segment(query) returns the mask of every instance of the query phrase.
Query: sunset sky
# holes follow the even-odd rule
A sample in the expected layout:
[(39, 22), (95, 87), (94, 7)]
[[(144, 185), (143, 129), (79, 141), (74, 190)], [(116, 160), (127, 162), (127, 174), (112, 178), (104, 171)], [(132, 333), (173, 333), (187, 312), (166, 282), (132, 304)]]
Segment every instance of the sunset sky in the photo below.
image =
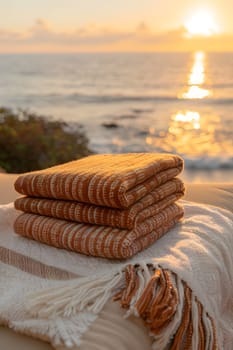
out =
[(195, 50), (220, 51), (233, 51), (233, 23), (232, 19), (233, 7), (233, 1), (227, 0), (149, 0), (56, 0), (0, 0), (0, 53), (17, 52), (43, 52), (130, 51), (191, 51)]

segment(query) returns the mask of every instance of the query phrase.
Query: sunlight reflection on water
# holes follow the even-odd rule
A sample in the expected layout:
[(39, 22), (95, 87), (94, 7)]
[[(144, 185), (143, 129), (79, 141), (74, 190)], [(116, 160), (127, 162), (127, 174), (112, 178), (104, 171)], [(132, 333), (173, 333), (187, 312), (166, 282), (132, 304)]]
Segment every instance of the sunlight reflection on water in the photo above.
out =
[[(176, 122), (190, 123), (189, 124), (190, 127), (191, 125), (191, 129), (200, 129), (200, 114), (197, 112), (190, 111), (186, 111), (186, 113), (179, 113), (179, 112), (174, 116), (171, 118)], [(170, 129), (169, 130), (170, 132)]]
[(202, 99), (211, 95), (210, 91), (206, 89), (200, 88), (199, 86), (193, 85), (187, 90), (189, 91), (182, 93), (182, 98), (189, 99)]
[(196, 85), (203, 84), (205, 79), (204, 63), (205, 55), (203, 52), (196, 52), (195, 54), (195, 58), (194, 65), (193, 65), (189, 79), (189, 85)]
[(188, 86), (189, 84), (188, 90), (178, 95), (178, 98), (189, 99), (202, 99), (211, 95), (211, 91), (207, 89), (200, 87), (205, 81), (205, 59), (206, 57), (204, 52), (196, 52), (194, 55), (194, 62), (189, 75), (188, 82)]
[[(201, 115), (195, 111), (188, 110), (183, 112), (181, 111), (171, 117), (168, 131), (164, 135), (160, 135), (160, 139), (154, 139), (157, 147), (163, 147), (167, 152), (175, 151), (192, 156), (196, 155), (198, 156), (203, 155), (208, 156), (220, 154), (223, 152), (223, 145), (218, 142), (215, 131), (217, 130), (219, 121), (220, 121), (218, 116), (205, 116), (205, 118), (201, 118)], [(148, 144), (152, 143), (152, 135), (145, 140)], [(228, 148), (226, 143), (225, 146)]]
[[(200, 167), (215, 168), (215, 162), (218, 162), (225, 166), (224, 159), (232, 155), (233, 143), (232, 139), (223, 139), (219, 130), (219, 126), (221, 122), (221, 117), (216, 114), (203, 111), (198, 111), (191, 108), (178, 111), (171, 116), (168, 127), (166, 131), (161, 132), (157, 138), (154, 128), (150, 128), (145, 141), (148, 146), (168, 152), (178, 153), (184, 156), (191, 167), (193, 162), (200, 159)], [(194, 55), (194, 63), (191, 68), (187, 83), (188, 89), (179, 96), (180, 99), (203, 99), (211, 95), (211, 91), (201, 87), (205, 82), (206, 78), (205, 67), (205, 52), (196, 52)]]

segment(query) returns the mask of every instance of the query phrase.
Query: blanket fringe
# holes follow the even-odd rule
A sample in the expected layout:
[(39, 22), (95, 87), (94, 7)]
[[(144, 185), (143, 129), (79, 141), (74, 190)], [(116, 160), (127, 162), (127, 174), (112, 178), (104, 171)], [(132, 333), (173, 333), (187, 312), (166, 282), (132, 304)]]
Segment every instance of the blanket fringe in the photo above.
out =
[(120, 272), (114, 275), (106, 275), (93, 279), (86, 277), (71, 281), (65, 286), (54, 288), (49, 288), (30, 295), (28, 301), (27, 310), (33, 315), (43, 318), (47, 318), (59, 316), (68, 317), (72, 316), (79, 312), (85, 310), (97, 314), (101, 311), (106, 302), (112, 297), (118, 288), (121, 288), (123, 281), (123, 272)]
[(112, 297), (114, 301), (119, 301), (122, 307), (127, 310), (125, 317), (132, 315), (142, 318), (151, 335), (154, 339), (153, 346), (153, 350), (160, 350), (168, 347), (172, 350), (207, 350), (216, 350), (218, 349), (214, 322), (202, 305), (194, 295), (187, 283), (180, 279), (179, 276), (169, 270), (153, 264), (140, 263), (136, 265), (128, 265), (121, 271), (115, 274), (104, 275), (95, 279), (91, 279), (87, 277), (71, 281), (65, 287), (47, 289), (30, 296), (29, 301), (28, 310), (35, 315), (42, 318), (50, 318), (55, 316), (64, 317), (69, 317), (74, 315), (81, 311), (86, 311), (98, 314), (103, 308), (106, 302)]

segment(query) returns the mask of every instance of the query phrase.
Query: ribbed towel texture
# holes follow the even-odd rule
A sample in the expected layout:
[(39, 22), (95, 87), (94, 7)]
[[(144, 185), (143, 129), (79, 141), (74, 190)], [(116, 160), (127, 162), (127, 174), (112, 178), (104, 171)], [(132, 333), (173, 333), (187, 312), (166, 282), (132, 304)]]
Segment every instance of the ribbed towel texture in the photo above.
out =
[(175, 178), (156, 188), (148, 194), (128, 208), (124, 209), (111, 208), (72, 201), (58, 200), (38, 198), (28, 197), (24, 197), (18, 198), (15, 202), (15, 208), (24, 212), (38, 214), (68, 220), (99, 225), (105, 225), (120, 228), (132, 229), (145, 220), (158, 213), (162, 210), (182, 197), (184, 193), (184, 186), (181, 180), (177, 178)]
[(15, 190), (27, 196), (15, 200), (15, 208), (26, 213), (17, 218), (14, 225), (16, 233), (57, 247), (70, 249), (84, 254), (109, 258), (128, 258), (150, 245), (171, 228), (183, 215), (183, 209), (175, 203), (184, 193), (184, 186), (181, 180), (175, 177), (183, 170), (183, 162), (181, 158), (175, 155), (142, 153), (136, 154), (96, 155), (43, 170), (29, 173), (19, 176), (15, 183)]

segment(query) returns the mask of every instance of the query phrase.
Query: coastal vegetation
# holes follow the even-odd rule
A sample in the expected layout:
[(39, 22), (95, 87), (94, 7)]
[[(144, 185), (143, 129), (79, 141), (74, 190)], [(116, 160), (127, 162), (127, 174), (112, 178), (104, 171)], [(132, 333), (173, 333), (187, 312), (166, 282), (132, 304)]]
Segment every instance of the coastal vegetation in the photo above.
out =
[(20, 110), (16, 112), (8, 108), (0, 108), (0, 165), (6, 172), (15, 173), (22, 173), (30, 171), (42, 169), (86, 156), (92, 153), (89, 147), (87, 137), (79, 124), (69, 124), (29, 112), (25, 110)]

